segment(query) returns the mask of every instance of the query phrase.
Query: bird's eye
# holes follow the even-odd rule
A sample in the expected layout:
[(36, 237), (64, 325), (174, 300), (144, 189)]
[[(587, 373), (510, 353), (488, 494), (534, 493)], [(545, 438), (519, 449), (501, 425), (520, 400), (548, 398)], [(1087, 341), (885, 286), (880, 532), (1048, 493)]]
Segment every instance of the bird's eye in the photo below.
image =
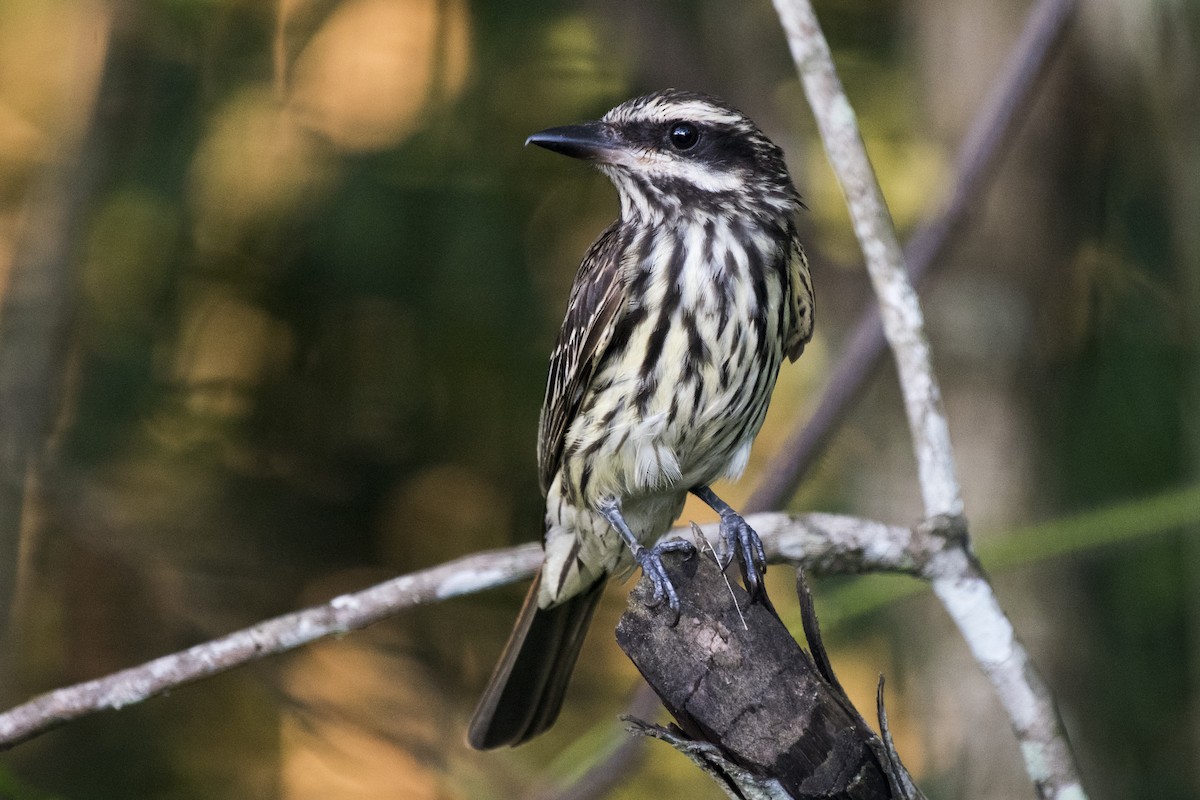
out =
[(685, 151), (691, 149), (696, 145), (700, 137), (700, 132), (696, 126), (687, 122), (680, 122), (672, 125), (670, 129), (668, 137), (671, 144), (676, 150)]

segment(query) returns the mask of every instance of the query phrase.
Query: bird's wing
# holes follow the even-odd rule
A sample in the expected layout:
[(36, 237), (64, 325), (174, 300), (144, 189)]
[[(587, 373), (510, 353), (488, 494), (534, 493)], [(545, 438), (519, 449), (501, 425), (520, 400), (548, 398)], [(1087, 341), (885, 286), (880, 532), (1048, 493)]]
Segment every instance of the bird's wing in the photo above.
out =
[(814, 295), (810, 275), (808, 261), (793, 229), (787, 267), (790, 287), (790, 297), (792, 326), (785, 342), (785, 352), (793, 363), (802, 353), (805, 346), (812, 336), (814, 319)]
[(539, 424), (539, 476), (543, 494), (547, 493), (560, 465), (566, 432), (578, 412), (581, 402), (611, 339), (616, 320), (625, 306), (627, 297), (621, 275), (621, 249), (618, 223), (614, 222), (593, 244), (583, 259), (572, 287), (564, 321), (550, 359), (549, 376)]

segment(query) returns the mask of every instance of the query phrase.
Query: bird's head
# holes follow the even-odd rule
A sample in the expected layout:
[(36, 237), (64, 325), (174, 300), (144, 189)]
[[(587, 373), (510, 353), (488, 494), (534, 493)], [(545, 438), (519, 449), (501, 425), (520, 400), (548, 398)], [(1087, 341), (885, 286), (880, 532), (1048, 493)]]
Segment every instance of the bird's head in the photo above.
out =
[(624, 102), (596, 121), (547, 129), (529, 137), (526, 142), (563, 154), (593, 162), (614, 182), (621, 197), (622, 217), (658, 221), (682, 214), (691, 215), (747, 213), (766, 218), (791, 217), (800, 203), (779, 147), (769, 140), (748, 117), (712, 96), (672, 88)]

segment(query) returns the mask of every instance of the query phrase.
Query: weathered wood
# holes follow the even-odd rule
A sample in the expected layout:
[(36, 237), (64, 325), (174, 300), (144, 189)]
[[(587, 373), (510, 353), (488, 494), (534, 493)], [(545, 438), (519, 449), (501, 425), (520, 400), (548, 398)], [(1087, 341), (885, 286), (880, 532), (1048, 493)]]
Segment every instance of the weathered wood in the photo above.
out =
[(710, 773), (732, 798), (793, 798), (803, 800), (832, 797), (871, 800), (901, 797), (883, 745), (839, 689), (821, 649), (817, 663), (793, 638), (774, 612), (761, 604), (751, 605), (743, 588), (729, 585), (711, 556), (702, 554), (687, 559), (670, 555), (663, 560), (682, 601), (678, 622), (666, 606), (648, 607), (652, 589), (644, 579), (630, 595), (628, 608), (617, 627), (617, 640), (675, 718), (678, 728), (664, 729), (640, 724), (635, 730), (665, 739)]

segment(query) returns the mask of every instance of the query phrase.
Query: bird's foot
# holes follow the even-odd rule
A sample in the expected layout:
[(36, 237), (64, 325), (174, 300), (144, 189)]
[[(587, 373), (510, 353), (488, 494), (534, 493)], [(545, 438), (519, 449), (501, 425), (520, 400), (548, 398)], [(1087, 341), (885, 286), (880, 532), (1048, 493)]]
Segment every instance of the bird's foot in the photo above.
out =
[(752, 599), (765, 599), (764, 579), (766, 568), (766, 555), (760, 538), (740, 514), (730, 509), (721, 512), (720, 532), (721, 540), (721, 550), (718, 556), (722, 569), (726, 569), (736, 555), (746, 588)]
[(661, 542), (650, 548), (644, 547), (630, 529), (622, 514), (619, 501), (613, 497), (598, 504), (597, 509), (609, 522), (630, 549), (636, 562), (653, 585), (653, 593), (649, 607), (656, 607), (665, 600), (674, 614), (675, 622), (679, 619), (680, 605), (678, 595), (662, 563), (662, 554), (674, 552), (686, 552), (689, 558), (695, 551), (695, 547), (692, 543), (682, 539), (674, 539)]
[(633, 554), (645, 577), (649, 579), (654, 587), (650, 607), (656, 607), (665, 601), (677, 619), (680, 613), (680, 600), (662, 561), (662, 554), (679, 552), (686, 553), (688, 558), (695, 553), (695, 547), (692, 543), (682, 539), (673, 539), (661, 542), (650, 548), (639, 546), (633, 550)]

